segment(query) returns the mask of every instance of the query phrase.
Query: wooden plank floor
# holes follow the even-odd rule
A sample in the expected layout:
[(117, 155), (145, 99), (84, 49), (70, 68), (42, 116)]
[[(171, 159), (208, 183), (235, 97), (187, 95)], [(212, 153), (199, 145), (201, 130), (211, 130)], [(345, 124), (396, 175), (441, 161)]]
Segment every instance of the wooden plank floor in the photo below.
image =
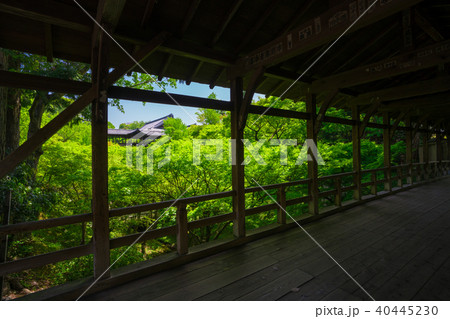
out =
[[(305, 226), (306, 230), (377, 300), (450, 300), (450, 179), (446, 179), (362, 205)], [(89, 296), (88, 300), (337, 300), (371, 300), (299, 227), (284, 233), (265, 238), (195, 262)]]

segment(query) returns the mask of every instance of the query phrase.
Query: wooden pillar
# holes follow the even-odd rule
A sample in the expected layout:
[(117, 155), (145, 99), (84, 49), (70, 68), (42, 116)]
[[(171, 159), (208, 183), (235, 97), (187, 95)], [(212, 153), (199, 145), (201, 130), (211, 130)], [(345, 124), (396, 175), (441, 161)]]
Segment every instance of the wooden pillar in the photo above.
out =
[(92, 82), (97, 85), (97, 96), (92, 105), (92, 201), (93, 223), (94, 267), (94, 276), (96, 279), (109, 277), (110, 255), (109, 220), (108, 191), (108, 145), (107, 141), (108, 121), (108, 106), (107, 93), (108, 85), (107, 81), (108, 69), (108, 44), (109, 40), (107, 36), (102, 32), (99, 36), (98, 42), (94, 45), (92, 57)]
[(277, 200), (280, 207), (278, 207), (277, 212), (277, 220), (278, 224), (286, 224), (286, 207), (287, 209), (286, 202), (286, 189), (283, 185), (278, 189), (277, 196)]
[(442, 143), (442, 135), (438, 133), (437, 135), (436, 133), (436, 154), (437, 166), (436, 175), (437, 173), (439, 177), (440, 176), (443, 174), (442, 165), (443, 156)]
[[(2, 213), (1, 215), (2, 221), (1, 225), (9, 225), (10, 223), (10, 218), (11, 204), (12, 194), (11, 190), (8, 190), (4, 199), (4, 203), (0, 203), (1, 206), (2, 204)], [(0, 264), (6, 262), (7, 258), (8, 240), (8, 235), (2, 235), (0, 239)], [(2, 297), (2, 296), (4, 281), (4, 277), (0, 275), (0, 301)]]
[(338, 177), (338, 178), (335, 179), (335, 187), (336, 191), (335, 200), (335, 206), (339, 207), (342, 206), (342, 179)]
[[(309, 213), (315, 215), (319, 214), (319, 205), (318, 172), (318, 164), (316, 158), (309, 147), (308, 152), (310, 158), (308, 161), (308, 177), (311, 181), (309, 185), (308, 193), (310, 198), (308, 205)], [(318, 146), (317, 141), (317, 133), (315, 129), (315, 125), (317, 117), (316, 104), (316, 95), (308, 92), (306, 99), (306, 112), (310, 114), (310, 119), (307, 120), (307, 139), (311, 142), (315, 143), (316, 146)]]
[[(423, 164), (424, 162), (423, 169), (423, 179), (426, 180), (428, 179), (429, 175), (429, 143), (428, 145), (429, 133), (427, 132), (423, 133), (422, 132), (423, 144), (422, 150), (423, 154)], [(424, 126), (424, 128), (428, 130), (428, 127), (427, 122)]]
[(354, 184), (356, 188), (354, 192), (354, 196), (353, 196), (355, 200), (361, 200), (362, 196), (361, 179), (361, 126), (359, 106), (352, 106), (352, 118), (355, 123), (352, 127), (352, 132), (353, 154), (353, 171), (355, 172), (354, 179)]
[(408, 165), (407, 172), (407, 184), (411, 185), (412, 183), (413, 185), (413, 165), (412, 167), (413, 161), (413, 147), (412, 142), (414, 137), (413, 136), (413, 129), (411, 128), (411, 122), (410, 117), (405, 120), (406, 127), (409, 127), (408, 131), (406, 131), (406, 164)]
[(235, 193), (233, 197), (233, 210), (235, 217), (233, 224), (233, 232), (235, 237), (240, 238), (245, 237), (246, 232), (245, 221), (245, 192), (244, 169), (244, 146), (242, 141), (243, 137), (244, 128), (240, 126), (240, 114), (243, 102), (243, 82), (242, 78), (236, 78), (231, 81), (231, 101), (233, 105), (231, 113), (231, 128), (232, 150), (232, 188)]
[(385, 186), (385, 191), (391, 191), (392, 189), (391, 176), (391, 132), (390, 117), (388, 113), (384, 113), (383, 116), (383, 123), (386, 127), (384, 128), (383, 135), (384, 156), (385, 178), (386, 179)]
[(182, 255), (186, 255), (188, 252), (188, 228), (187, 213), (187, 209), (186, 204), (180, 204), (178, 205), (177, 206), (176, 218), (177, 234), (177, 251), (180, 256)]

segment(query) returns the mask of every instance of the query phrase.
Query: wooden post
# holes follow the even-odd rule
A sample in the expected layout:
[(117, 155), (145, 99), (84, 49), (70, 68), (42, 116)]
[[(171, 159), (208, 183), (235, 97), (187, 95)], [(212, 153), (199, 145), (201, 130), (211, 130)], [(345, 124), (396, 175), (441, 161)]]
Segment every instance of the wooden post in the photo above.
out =
[(336, 177), (338, 178), (335, 178), (335, 184), (336, 192), (335, 201), (335, 205), (338, 207), (342, 206), (342, 180), (340, 177)]
[[(3, 206), (1, 217), (2, 217), (2, 225), (9, 225), (10, 223), (11, 203), (12, 195), (12, 191), (8, 190), (5, 197), (4, 202), (5, 203), (1, 203)], [(6, 262), (7, 258), (8, 240), (8, 235), (2, 235), (0, 241), (0, 264)], [(2, 298), (3, 289), (4, 285), (4, 277), (0, 275), (0, 302)]]
[[(310, 148), (308, 148), (309, 159), (308, 162), (308, 177), (311, 181), (309, 185), (308, 194), (309, 192), (309, 204), (308, 202), (309, 213), (313, 215), (319, 215), (319, 200), (318, 177), (318, 164), (316, 159)], [(310, 114), (310, 117), (307, 121), (307, 139), (313, 143), (317, 146), (317, 132), (315, 126), (317, 116), (316, 105), (316, 95), (309, 91), (306, 98), (306, 112)]]
[[(422, 149), (423, 155), (423, 164), (424, 162), (423, 171), (423, 180), (427, 180), (428, 179), (429, 167), (428, 168), (429, 161), (429, 151), (428, 140), (429, 136), (427, 132), (426, 132), (422, 134), (423, 140), (423, 145)], [(427, 123), (423, 126), (427, 129), (428, 129), (428, 127)]]
[(286, 224), (286, 207), (287, 209), (286, 202), (286, 190), (284, 186), (282, 186), (278, 189), (277, 196), (277, 200), (279, 204), (282, 207), (278, 207), (277, 216), (277, 220), (278, 224)]
[(232, 150), (232, 188), (234, 192), (233, 201), (233, 210), (235, 217), (233, 224), (233, 233), (235, 237), (240, 238), (245, 237), (246, 233), (245, 220), (245, 192), (244, 169), (244, 153), (243, 136), (244, 128), (240, 126), (240, 116), (243, 100), (243, 82), (242, 78), (236, 78), (231, 81), (231, 101), (233, 105), (231, 113), (231, 128)]
[(188, 232), (187, 211), (186, 204), (178, 204), (177, 207), (176, 215), (177, 237), (177, 251), (180, 256), (185, 255), (188, 253)]
[[(413, 169), (412, 165), (413, 161), (413, 151), (412, 142), (414, 137), (413, 136), (413, 131), (414, 130), (410, 129), (406, 132), (406, 164), (408, 165), (407, 172), (408, 170), (407, 177), (407, 184), (412, 185), (413, 183)], [(411, 128), (411, 121), (408, 117), (405, 121), (406, 126)]]
[(354, 184), (356, 188), (353, 196), (355, 200), (362, 200), (361, 173), (361, 126), (359, 106), (352, 106), (352, 118), (355, 123), (352, 127), (352, 133), (353, 155), (353, 171), (355, 172), (354, 179)]
[(383, 134), (384, 156), (385, 178), (387, 180), (385, 183), (385, 191), (391, 191), (392, 189), (391, 176), (391, 140), (390, 117), (388, 113), (384, 113), (383, 116), (383, 123), (386, 127), (384, 129)]
[(372, 184), (371, 189), (371, 194), (373, 195), (377, 195), (377, 173), (375, 172), (374, 171), (371, 175), (371, 180)]
[(397, 169), (397, 186), (401, 188), (402, 186), (403, 188), (403, 179), (402, 181), (403, 175), (402, 168), (400, 167), (398, 168)]
[(436, 134), (436, 152), (437, 168), (437, 172), (436, 172), (438, 176), (442, 176), (443, 175), (442, 164), (443, 157), (442, 146), (442, 135), (440, 134)]
[(108, 85), (107, 80), (109, 72), (108, 62), (109, 48), (108, 44), (109, 40), (108, 36), (102, 32), (93, 49), (92, 60), (92, 81), (97, 84), (97, 91), (96, 98), (92, 105), (92, 201), (93, 223), (94, 266), (94, 276), (96, 279), (109, 277), (110, 255), (109, 216), (108, 193), (108, 145), (107, 141), (108, 125), (108, 106), (107, 93)]

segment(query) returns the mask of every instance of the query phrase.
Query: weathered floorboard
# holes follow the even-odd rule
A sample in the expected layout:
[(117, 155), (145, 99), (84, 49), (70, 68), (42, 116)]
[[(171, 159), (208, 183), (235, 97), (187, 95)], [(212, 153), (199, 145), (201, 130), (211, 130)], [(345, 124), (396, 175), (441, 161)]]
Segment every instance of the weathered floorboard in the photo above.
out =
[[(445, 283), (449, 281), (450, 262), (449, 243), (450, 214), (448, 193), (450, 188), (450, 179), (443, 179), (378, 201), (374, 201), (304, 226), (305, 228), (376, 300), (450, 300), (450, 290)], [(183, 266), (113, 288), (87, 297), (91, 300), (337, 300), (369, 300), (368, 296), (300, 229), (295, 229), (259, 240)]]

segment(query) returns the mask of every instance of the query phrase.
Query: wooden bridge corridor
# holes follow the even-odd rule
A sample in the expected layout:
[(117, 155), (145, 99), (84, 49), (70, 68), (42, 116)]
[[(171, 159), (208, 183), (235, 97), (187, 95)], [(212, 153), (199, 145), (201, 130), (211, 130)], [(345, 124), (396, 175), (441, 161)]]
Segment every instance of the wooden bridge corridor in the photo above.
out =
[[(450, 179), (447, 178), (359, 206), (313, 223), (305, 225), (305, 229), (377, 300), (450, 300)], [(86, 300), (336, 300), (371, 300), (299, 227), (289, 231), (259, 240), (195, 262), (88, 296)]]

